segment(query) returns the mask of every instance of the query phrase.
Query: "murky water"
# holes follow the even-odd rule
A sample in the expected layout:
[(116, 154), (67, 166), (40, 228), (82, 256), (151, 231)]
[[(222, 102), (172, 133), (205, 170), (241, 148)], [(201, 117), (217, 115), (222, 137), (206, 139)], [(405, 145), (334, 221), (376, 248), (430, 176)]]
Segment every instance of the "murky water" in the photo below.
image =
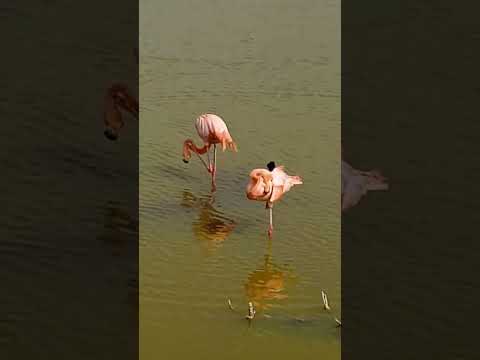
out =
[[(170, 0), (166, 2), (142, 0), (140, 4), (140, 95), (141, 113), (140, 136), (140, 356), (145, 360), (168, 356), (176, 359), (199, 358), (218, 359), (263, 358), (336, 359), (340, 358), (340, 333), (331, 315), (341, 318), (340, 261), (340, 2), (327, 0), (205, 1)], [(239, 149), (238, 153), (220, 152), (218, 158), (217, 193), (211, 194), (208, 174), (195, 156), (188, 165), (181, 161), (182, 141), (191, 136), (200, 145), (194, 126), (195, 116), (211, 111), (224, 118)], [(274, 208), (275, 233), (272, 242), (267, 239), (267, 214), (262, 203), (247, 200), (244, 192), (250, 170), (265, 166), (270, 159), (285, 167), (288, 173), (303, 176), (304, 184), (291, 190)], [(250, 327), (244, 317), (248, 301), (253, 301), (259, 311)], [(327, 291), (333, 314), (329, 315), (322, 308), (321, 290)], [(237, 313), (227, 307), (227, 298), (231, 299)]]

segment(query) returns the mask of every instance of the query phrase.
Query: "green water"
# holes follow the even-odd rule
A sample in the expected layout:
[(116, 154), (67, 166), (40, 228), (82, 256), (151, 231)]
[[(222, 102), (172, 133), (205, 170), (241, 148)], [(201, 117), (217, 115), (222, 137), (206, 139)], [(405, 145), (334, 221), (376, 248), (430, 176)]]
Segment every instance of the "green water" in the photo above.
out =
[[(340, 359), (340, 332), (331, 316), (341, 318), (340, 247), (340, 2), (327, 0), (203, 1), (170, 0), (162, 2), (142, 0), (140, 4), (140, 95), (141, 113), (140, 136), (140, 355), (142, 360), (165, 358), (184, 359), (258, 359), (268, 357), (279, 359)], [(191, 136), (200, 145), (194, 126), (195, 116), (211, 111), (224, 118), (239, 149), (238, 153), (220, 152), (218, 157), (217, 192), (211, 196), (208, 174), (196, 157), (187, 166), (181, 159), (182, 141)], [(267, 239), (267, 214), (262, 203), (246, 200), (245, 190), (250, 170), (265, 166), (270, 159), (285, 167), (289, 174), (302, 176), (305, 184), (294, 188), (274, 207), (275, 234), (272, 242)], [(250, 326), (244, 317), (249, 299), (257, 305), (257, 317)], [(327, 291), (333, 315), (322, 309), (321, 290)], [(228, 310), (227, 298), (231, 300), (239, 313)]]

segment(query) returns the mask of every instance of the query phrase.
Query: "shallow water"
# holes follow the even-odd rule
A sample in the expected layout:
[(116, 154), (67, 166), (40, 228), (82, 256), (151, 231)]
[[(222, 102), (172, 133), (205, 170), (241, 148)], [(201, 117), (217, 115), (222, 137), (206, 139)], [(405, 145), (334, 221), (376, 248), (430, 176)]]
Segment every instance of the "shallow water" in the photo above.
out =
[[(143, 0), (140, 5), (140, 355), (145, 360), (168, 356), (177, 359), (193, 357), (215, 359), (263, 358), (268, 355), (282, 360), (290, 357), (336, 359), (340, 358), (340, 332), (331, 316), (322, 309), (321, 290), (327, 291), (334, 316), (341, 318), (340, 249), (340, 3), (335, 1), (208, 1), (170, 0), (161, 4), (151, 0)], [(195, 156), (188, 165), (181, 160), (182, 141), (191, 136), (200, 145), (194, 126), (194, 118), (203, 112), (213, 112), (224, 118), (239, 149), (238, 153), (218, 152), (217, 192), (212, 196), (208, 174)], [(285, 167), (289, 174), (302, 176), (305, 184), (294, 188), (274, 207), (275, 234), (271, 242), (266, 235), (268, 217), (263, 203), (246, 200), (244, 192), (250, 170), (265, 166), (270, 159)], [(250, 327), (244, 318), (249, 300), (256, 304), (258, 314)], [(231, 300), (237, 312), (229, 311), (227, 297)]]

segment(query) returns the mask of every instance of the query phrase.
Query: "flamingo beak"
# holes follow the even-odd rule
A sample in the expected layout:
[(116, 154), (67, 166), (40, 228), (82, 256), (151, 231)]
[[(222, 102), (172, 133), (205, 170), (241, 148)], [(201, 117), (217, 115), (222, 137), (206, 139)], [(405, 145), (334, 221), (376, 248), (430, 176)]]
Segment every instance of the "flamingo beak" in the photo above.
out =
[(110, 140), (114, 141), (118, 139), (118, 134), (113, 130), (109, 128), (107, 128), (104, 132), (105, 137)]

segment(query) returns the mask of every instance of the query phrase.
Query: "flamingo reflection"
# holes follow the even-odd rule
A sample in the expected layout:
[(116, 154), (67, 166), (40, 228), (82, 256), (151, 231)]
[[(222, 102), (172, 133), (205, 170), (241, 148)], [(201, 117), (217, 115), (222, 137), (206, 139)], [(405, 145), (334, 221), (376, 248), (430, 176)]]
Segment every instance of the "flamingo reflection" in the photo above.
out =
[(104, 242), (105, 246), (115, 259), (114, 261), (116, 274), (124, 279), (125, 283), (125, 292), (127, 300), (136, 310), (138, 307), (139, 284), (138, 281), (138, 254), (139, 250), (138, 243), (138, 239), (139, 223), (137, 218), (131, 214), (136, 214), (136, 210), (131, 209), (127, 206), (113, 201), (109, 201), (102, 210), (104, 214), (103, 231), (99, 234), (98, 239)]
[(272, 307), (275, 301), (283, 300), (289, 297), (285, 289), (289, 279), (295, 278), (294, 277), (291, 270), (282, 268), (273, 263), (271, 253), (271, 242), (268, 246), (267, 253), (265, 254), (263, 264), (258, 268), (249, 274), (247, 282), (245, 284), (246, 295), (249, 301), (253, 302), (256, 309), (261, 310), (265, 310)]
[(130, 245), (137, 246), (136, 240), (138, 235), (138, 220), (131, 216), (129, 211), (119, 204), (109, 201), (104, 208), (104, 228), (103, 233), (98, 237), (110, 246), (112, 247), (114, 254), (118, 255), (121, 252), (122, 248)]
[(218, 249), (233, 231), (236, 225), (235, 221), (227, 217), (219, 210), (212, 205), (214, 199), (212, 194), (208, 194), (204, 196), (198, 197), (187, 191), (183, 192), (182, 206), (194, 209), (198, 212), (198, 217), (192, 222), (192, 230), (197, 240), (200, 241), (205, 250), (210, 253)]

